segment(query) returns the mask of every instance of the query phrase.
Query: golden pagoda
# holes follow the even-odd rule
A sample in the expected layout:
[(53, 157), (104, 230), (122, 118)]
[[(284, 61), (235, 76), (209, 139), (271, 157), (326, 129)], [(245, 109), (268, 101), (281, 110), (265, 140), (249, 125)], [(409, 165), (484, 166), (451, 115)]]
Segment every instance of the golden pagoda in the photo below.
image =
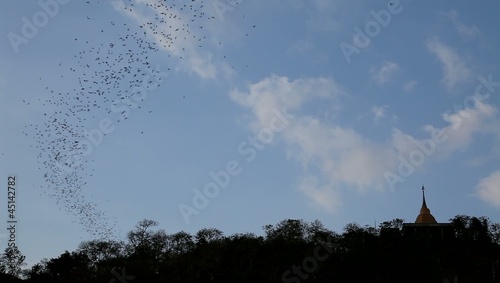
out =
[(450, 223), (438, 223), (432, 214), (427, 206), (425, 198), (425, 189), (422, 185), (422, 205), (420, 209), (420, 212), (416, 219), (414, 223), (403, 223), (403, 235), (408, 239), (415, 240), (420, 239), (424, 239), (427, 241), (431, 240), (432, 241), (445, 241), (453, 237), (453, 225)]
[(430, 212), (430, 209), (427, 207), (425, 197), (425, 189), (423, 185), (422, 188), (422, 195), (423, 199), (422, 206), (420, 210), (420, 214), (417, 217), (415, 223), (433, 223), (431, 224), (437, 223), (437, 222), (434, 217)]

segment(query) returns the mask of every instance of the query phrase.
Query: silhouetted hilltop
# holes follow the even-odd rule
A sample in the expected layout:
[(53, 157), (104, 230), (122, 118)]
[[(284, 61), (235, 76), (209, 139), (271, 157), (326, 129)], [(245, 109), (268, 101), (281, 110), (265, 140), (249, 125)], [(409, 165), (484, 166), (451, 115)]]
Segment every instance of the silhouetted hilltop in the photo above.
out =
[[(6, 250), (2, 257), (2, 282), (11, 281), (18, 277), (17, 281), (42, 282), (164, 282), (187, 281), (228, 281), (239, 282), (278, 281), (290, 283), (322, 281), (343, 282), (499, 282), (500, 263), (500, 223), (490, 223), (489, 218), (458, 215), (449, 222), (451, 233), (445, 237), (441, 234), (432, 232), (432, 225), (419, 230), (413, 224), (411, 230), (405, 230), (404, 220), (398, 218), (383, 222), (377, 227), (363, 226), (353, 223), (346, 224), (341, 234), (327, 229), (317, 220), (310, 223), (297, 219), (286, 219), (274, 225), (262, 226), (266, 236), (257, 236), (252, 233), (240, 233), (227, 236), (220, 230), (213, 228), (203, 228), (193, 235), (182, 231), (168, 235), (163, 229), (156, 229), (158, 222), (146, 219), (139, 221), (134, 229), (128, 232), (126, 241), (106, 240), (84, 240), (75, 251), (66, 251), (58, 257), (44, 260), (25, 270), (7, 264)], [(18, 249), (16, 256), (23, 257)]]

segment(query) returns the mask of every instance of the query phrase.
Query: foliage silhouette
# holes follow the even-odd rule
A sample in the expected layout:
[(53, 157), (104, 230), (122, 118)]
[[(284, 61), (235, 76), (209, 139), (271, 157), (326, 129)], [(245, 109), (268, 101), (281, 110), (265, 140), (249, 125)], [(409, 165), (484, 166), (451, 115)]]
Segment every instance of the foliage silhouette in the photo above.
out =
[[(227, 236), (217, 228), (204, 228), (193, 235), (183, 231), (168, 234), (162, 229), (153, 230), (159, 225), (156, 221), (146, 219), (139, 221), (135, 228), (128, 233), (126, 241), (96, 240), (83, 241), (75, 251), (66, 251), (57, 258), (45, 259), (23, 272), (25, 279), (16, 281), (39, 282), (134, 282), (219, 281), (255, 282), (260, 281), (306, 282), (324, 281), (341, 282), (349, 281), (388, 282), (451, 282), (455, 279), (461, 282), (499, 282), (500, 264), (500, 224), (490, 222), (489, 218), (458, 215), (450, 220), (453, 230), (451, 237), (445, 239), (424, 233), (417, 237), (409, 237), (404, 233), (403, 220), (398, 218), (383, 222), (378, 227), (362, 226), (356, 223), (347, 223), (341, 233), (327, 230), (319, 220), (309, 223), (299, 219), (286, 219), (274, 225), (263, 225), (264, 236), (258, 236), (252, 233), (239, 233)], [(0, 267), (2, 282), (14, 281), (19, 274), (9, 276), (4, 262)]]

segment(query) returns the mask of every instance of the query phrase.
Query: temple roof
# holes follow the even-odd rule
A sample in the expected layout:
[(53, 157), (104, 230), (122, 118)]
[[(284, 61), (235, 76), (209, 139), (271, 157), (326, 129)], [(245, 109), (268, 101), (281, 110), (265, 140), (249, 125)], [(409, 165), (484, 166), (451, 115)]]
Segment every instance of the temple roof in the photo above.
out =
[(423, 201), (422, 206), (420, 210), (420, 214), (417, 217), (415, 223), (422, 223), (431, 224), (438, 223), (430, 212), (430, 209), (427, 207), (425, 199), (425, 192), (424, 194), (425, 189), (422, 185), (422, 191)]

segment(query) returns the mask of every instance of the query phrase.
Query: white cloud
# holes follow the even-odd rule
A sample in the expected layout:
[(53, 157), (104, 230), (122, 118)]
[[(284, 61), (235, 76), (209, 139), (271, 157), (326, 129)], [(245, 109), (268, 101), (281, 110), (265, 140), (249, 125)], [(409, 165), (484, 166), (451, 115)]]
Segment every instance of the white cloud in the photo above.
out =
[[(388, 145), (372, 143), (353, 130), (333, 125), (329, 125), (312, 116), (301, 113), (301, 107), (306, 101), (321, 98), (335, 98), (346, 94), (333, 80), (324, 78), (310, 79), (299, 79), (291, 81), (287, 78), (273, 75), (249, 86), (249, 93), (244, 93), (234, 89), (230, 95), (233, 100), (239, 104), (247, 107), (254, 113), (254, 120), (250, 122), (255, 132), (268, 125), (273, 113), (273, 109), (281, 109), (285, 107), (293, 112), (294, 119), (282, 133), (283, 139), (288, 148), (288, 157), (301, 163), (305, 171), (300, 180), (299, 190), (319, 206), (329, 211), (335, 211), (340, 204), (338, 197), (338, 191), (345, 186), (353, 186), (359, 190), (376, 189), (383, 190), (385, 180), (384, 175), (385, 170), (395, 168), (397, 153)], [(321, 178), (312, 177), (307, 171), (309, 167), (320, 172)]]
[[(473, 107), (443, 114), (443, 119), (447, 126), (439, 128), (429, 125), (423, 127), (424, 138), (417, 138), (394, 127), (391, 135), (384, 141), (372, 141), (355, 130), (322, 120), (318, 117), (303, 111), (319, 99), (337, 99), (347, 94), (334, 80), (326, 78), (302, 78), (294, 80), (273, 75), (248, 86), (248, 92), (233, 90), (229, 95), (235, 102), (249, 109), (252, 113), (249, 123), (256, 134), (261, 128), (268, 127), (270, 119), (276, 114), (272, 110), (286, 108), (293, 118), (283, 131), (279, 133), (280, 140), (284, 142), (289, 160), (299, 162), (303, 169), (303, 173), (299, 178), (298, 190), (319, 207), (330, 212), (336, 211), (342, 203), (340, 190), (353, 189), (359, 192), (370, 190), (384, 191), (393, 185), (386, 180), (387, 171), (402, 176), (403, 181), (409, 176), (403, 176), (400, 171), (401, 159), (410, 160), (413, 154), (418, 151), (424, 160), (415, 166), (411, 173), (421, 170), (427, 162), (438, 161), (459, 150), (465, 150), (472, 141), (474, 134), (492, 132), (487, 121), (494, 119), (496, 111), (493, 107), (479, 101)], [(372, 108), (375, 117), (385, 116), (385, 106)], [(445, 139), (432, 141), (432, 136), (445, 137)]]
[(192, 52), (185, 62), (183, 61), (185, 68), (199, 75), (203, 79), (216, 79), (217, 75), (217, 70), (216, 66), (211, 62), (212, 55), (210, 54), (202, 55), (195, 52)]
[(372, 68), (372, 80), (374, 80), (377, 84), (381, 85), (386, 83), (390, 81), (395, 72), (399, 70), (399, 66), (395, 63), (394, 62), (384, 61), (380, 69), (376, 70)]
[(457, 55), (455, 51), (445, 45), (435, 38), (432, 38), (426, 42), (427, 49), (435, 55), (442, 62), (443, 68), (444, 77), (442, 81), (449, 90), (459, 83), (470, 79), (472, 74), (470, 70), (466, 66), (465, 62)]
[(438, 131), (447, 137), (445, 142), (445, 146), (440, 146), (438, 157), (443, 158), (448, 156), (453, 152), (466, 150), (472, 141), (474, 133), (487, 133), (492, 131), (490, 125), (491, 123), (495, 123), (497, 110), (492, 106), (476, 99), (474, 107), (466, 108), (453, 112), (445, 112), (442, 116), (443, 120), (448, 123), (448, 125), (439, 129), (429, 125), (425, 126), (425, 130), (429, 132)]
[(339, 192), (334, 188), (326, 186), (321, 186), (317, 183), (319, 183), (318, 178), (312, 175), (307, 175), (299, 178), (299, 182), (298, 189), (300, 191), (309, 198), (310, 198), (313, 204), (319, 206), (319, 208), (331, 213), (335, 213), (342, 205), (342, 204)]
[(476, 187), (477, 195), (485, 202), (491, 204), (495, 206), (500, 207), (500, 170), (499, 170), (492, 173), (487, 177), (481, 180)]
[(382, 105), (384, 106), (375, 106), (372, 108), (373, 120), (376, 123), (385, 116), (385, 112), (388, 106), (386, 105)]
[(237, 90), (231, 91), (230, 96), (236, 102), (251, 109), (257, 119), (252, 125), (255, 130), (258, 130), (269, 125), (269, 121), (274, 117), (274, 109), (280, 110), (284, 107), (290, 110), (298, 110), (305, 101), (315, 98), (334, 98), (345, 95), (345, 91), (332, 80), (327, 78), (303, 79), (299, 79), (292, 81), (285, 77), (280, 77), (276, 75), (271, 76), (249, 86), (250, 94), (243, 93)]
[(453, 24), (455, 28), (460, 35), (465, 38), (472, 38), (476, 36), (481, 33), (480, 32), (479, 30), (476, 26), (472, 25), (473, 26), (467, 26), (462, 23), (458, 20), (458, 12), (455, 10), (450, 10), (452, 11), (443, 13), (444, 16), (450, 20)]
[[(217, 64), (213, 62), (212, 55), (197, 46), (201, 43), (195, 38), (199, 38), (203, 35), (198, 34), (197, 30), (189, 28), (189, 21), (184, 20), (183, 14), (174, 7), (166, 7), (162, 5), (157, 5), (156, 1), (150, 0), (134, 0), (134, 6), (127, 6), (123, 0), (115, 0), (112, 2), (114, 8), (132, 19), (153, 39), (159, 48), (171, 54), (180, 59), (180, 68), (190, 73), (194, 73), (203, 79), (216, 79), (218, 75), (218, 68), (227, 69), (224, 63)], [(175, 32), (175, 38), (171, 34)], [(160, 15), (161, 20), (157, 19)]]
[[(287, 142), (290, 146), (289, 152), (289, 156), (297, 160), (306, 168), (311, 166), (318, 169), (326, 179), (325, 183), (318, 186), (317, 190), (324, 190), (324, 188), (329, 188), (333, 190), (339, 190), (345, 186), (355, 186), (358, 190), (363, 191), (369, 188), (375, 188), (382, 189), (383, 185), (384, 162), (389, 159), (384, 160), (383, 155), (384, 149), (364, 139), (359, 134), (352, 130), (339, 127), (330, 127), (311, 117), (303, 117), (296, 120), (289, 130), (285, 133)], [(390, 152), (385, 153), (390, 155)]]
[(404, 85), (403, 89), (408, 92), (414, 89), (414, 88), (417, 84), (417, 81), (415, 80), (413, 80), (409, 82)]
[(483, 165), (492, 157), (490, 156), (476, 156), (467, 161), (467, 164), (472, 167), (478, 167)]

